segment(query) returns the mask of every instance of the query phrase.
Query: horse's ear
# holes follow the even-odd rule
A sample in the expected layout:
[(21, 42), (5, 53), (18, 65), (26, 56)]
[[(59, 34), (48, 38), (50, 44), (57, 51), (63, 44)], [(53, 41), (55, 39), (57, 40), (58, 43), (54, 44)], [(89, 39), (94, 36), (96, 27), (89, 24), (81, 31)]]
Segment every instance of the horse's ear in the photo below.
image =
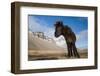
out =
[(63, 25), (63, 22), (61, 20), (60, 25), (64, 26)]
[(57, 26), (63, 26), (63, 22), (61, 21), (56, 21), (57, 22), (53, 25), (56, 27)]
[(54, 24), (54, 27), (56, 27), (56, 24)]

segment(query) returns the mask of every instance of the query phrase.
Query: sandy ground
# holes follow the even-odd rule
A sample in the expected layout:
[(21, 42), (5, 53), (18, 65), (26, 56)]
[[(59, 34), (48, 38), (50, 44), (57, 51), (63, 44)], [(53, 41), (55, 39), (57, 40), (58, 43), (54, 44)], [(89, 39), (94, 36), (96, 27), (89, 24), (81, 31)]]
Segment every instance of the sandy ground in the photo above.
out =
[[(67, 53), (68, 52), (64, 52), (60, 51), (58, 52), (54, 50), (43, 50), (45, 51), (41, 50), (29, 50), (29, 56), (28, 60), (46, 60), (59, 59), (77, 59), (74, 57), (68, 58)], [(80, 54), (80, 58), (87, 58), (87, 52), (82, 53), (84, 52), (80, 53), (78, 54)]]

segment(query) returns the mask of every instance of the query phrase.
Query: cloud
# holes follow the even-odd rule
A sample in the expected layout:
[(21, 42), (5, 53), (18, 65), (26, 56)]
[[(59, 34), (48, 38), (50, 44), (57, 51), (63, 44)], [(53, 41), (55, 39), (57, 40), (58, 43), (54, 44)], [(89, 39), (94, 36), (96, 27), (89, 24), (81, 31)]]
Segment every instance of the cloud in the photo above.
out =
[(77, 39), (76, 43), (77, 47), (83, 48), (87, 48), (88, 46), (88, 30), (83, 30), (78, 34), (76, 35)]
[(49, 25), (44, 21), (32, 16), (32, 18), (30, 15), (29, 22), (29, 30), (33, 32), (44, 32), (45, 35), (49, 37), (53, 37), (54, 33), (54, 28), (49, 27)]
[(67, 48), (67, 46), (65, 40), (63, 36), (61, 36), (57, 38), (54, 38), (55, 41), (58, 46), (63, 48)]
[(77, 39), (77, 40), (85, 38), (87, 38), (88, 34), (88, 31), (86, 30), (81, 31), (79, 34), (76, 35)]

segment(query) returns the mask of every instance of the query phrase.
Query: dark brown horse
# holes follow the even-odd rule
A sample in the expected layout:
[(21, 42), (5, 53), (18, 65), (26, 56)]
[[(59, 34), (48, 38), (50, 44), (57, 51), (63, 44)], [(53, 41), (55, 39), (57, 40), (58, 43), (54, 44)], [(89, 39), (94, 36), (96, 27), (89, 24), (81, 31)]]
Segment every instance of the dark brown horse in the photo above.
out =
[(77, 49), (75, 44), (76, 40), (76, 37), (74, 33), (70, 27), (66, 26), (64, 26), (62, 21), (58, 21), (54, 24), (55, 28), (55, 37), (58, 37), (62, 35), (63, 37), (64, 35), (64, 39), (65, 38), (68, 50), (68, 57), (74, 56), (78, 58), (80, 58), (79, 53), (78, 55)]

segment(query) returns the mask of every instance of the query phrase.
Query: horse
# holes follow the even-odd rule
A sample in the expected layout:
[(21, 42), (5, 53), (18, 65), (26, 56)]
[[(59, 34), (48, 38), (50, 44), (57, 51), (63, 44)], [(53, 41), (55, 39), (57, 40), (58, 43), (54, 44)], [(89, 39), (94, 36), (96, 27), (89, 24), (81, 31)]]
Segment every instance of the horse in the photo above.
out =
[(72, 30), (68, 25), (64, 25), (62, 21), (56, 21), (56, 23), (54, 25), (55, 29), (54, 36), (57, 38), (62, 35), (65, 39), (68, 50), (68, 55), (66, 56), (70, 57), (74, 57), (72, 56), (79, 58), (80, 58), (80, 56), (78, 52), (77, 51), (76, 44), (75, 46), (76, 38), (75, 34)]

